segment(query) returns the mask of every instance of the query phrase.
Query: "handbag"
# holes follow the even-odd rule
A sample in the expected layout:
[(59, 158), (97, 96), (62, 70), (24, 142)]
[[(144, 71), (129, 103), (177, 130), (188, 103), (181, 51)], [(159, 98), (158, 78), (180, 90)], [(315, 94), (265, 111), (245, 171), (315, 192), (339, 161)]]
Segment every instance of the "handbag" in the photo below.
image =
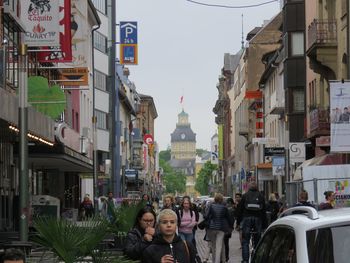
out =
[[(189, 249), (186, 241), (184, 239), (183, 242), (185, 246), (187, 255), (189, 262), (191, 262), (191, 259)], [(197, 253), (195, 256), (195, 261), (192, 263), (202, 263), (201, 259)]]
[(209, 221), (208, 219), (204, 219), (199, 223), (197, 224), (199, 225), (197, 225), (200, 230), (203, 230), (209, 227)]

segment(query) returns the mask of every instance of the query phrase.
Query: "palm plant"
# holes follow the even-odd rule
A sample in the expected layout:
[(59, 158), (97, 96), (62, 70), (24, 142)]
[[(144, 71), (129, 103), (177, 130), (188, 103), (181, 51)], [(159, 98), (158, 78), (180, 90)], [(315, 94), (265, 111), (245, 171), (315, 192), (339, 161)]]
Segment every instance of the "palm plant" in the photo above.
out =
[(51, 251), (61, 260), (67, 263), (72, 263), (78, 260), (80, 260), (87, 256), (91, 256), (93, 252), (98, 246), (105, 236), (107, 232), (107, 228), (104, 221), (93, 219), (95, 218), (83, 222), (79, 225), (63, 219), (47, 218), (37, 218), (34, 223), (34, 226), (37, 231), (37, 235), (33, 237), (33, 241), (38, 244), (49, 249)]

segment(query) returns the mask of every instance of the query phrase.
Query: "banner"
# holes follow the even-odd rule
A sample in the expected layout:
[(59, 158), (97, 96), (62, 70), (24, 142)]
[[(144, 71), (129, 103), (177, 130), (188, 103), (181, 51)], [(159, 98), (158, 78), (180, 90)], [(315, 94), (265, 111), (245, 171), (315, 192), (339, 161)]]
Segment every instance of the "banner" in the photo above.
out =
[(72, 57), (71, 24), (71, 0), (59, 0), (59, 14), (61, 19), (59, 23), (60, 30), (59, 34), (60, 46), (45, 47), (42, 49), (52, 49), (53, 51), (46, 52), (44, 51), (38, 53), (38, 61), (42, 63), (50, 62), (54, 63), (65, 62), (72, 62)]
[(223, 160), (224, 158), (224, 148), (223, 150), (224, 145), (223, 138), (224, 140), (223, 135), (223, 124), (219, 124), (218, 127), (218, 140), (219, 160)]
[(330, 82), (330, 107), (331, 137), (331, 152), (350, 152), (350, 121), (350, 82)]
[(91, 33), (91, 29), (89, 31), (87, 15), (88, 10), (87, 1), (71, 0), (71, 28), (72, 50), (72, 55), (73, 57), (71, 62), (66, 63), (62, 63), (63, 66), (74, 67), (89, 67), (89, 60), (88, 62), (90, 52), (89, 51), (89, 37)]
[(34, 46), (38, 47), (41, 46), (59, 46), (59, 27), (57, 26), (59, 23), (59, 2), (56, 0), (47, 0), (43, 1), (33, 0), (27, 0), (25, 1), (21, 1), (21, 18), (23, 22), (26, 27), (26, 31), (24, 39), (25, 42), (29, 47)]

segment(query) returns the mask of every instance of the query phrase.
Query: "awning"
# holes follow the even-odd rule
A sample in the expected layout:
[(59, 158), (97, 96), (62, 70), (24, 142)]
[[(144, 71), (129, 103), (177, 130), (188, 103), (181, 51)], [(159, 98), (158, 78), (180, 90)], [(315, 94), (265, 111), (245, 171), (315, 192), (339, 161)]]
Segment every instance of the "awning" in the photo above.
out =
[(339, 154), (327, 154), (325, 155), (324, 155), (316, 157), (306, 160), (300, 165), (299, 165), (294, 173), (293, 178), (294, 181), (298, 181), (303, 179), (302, 172), (305, 167), (310, 166), (325, 165), (338, 164), (342, 164), (342, 156)]

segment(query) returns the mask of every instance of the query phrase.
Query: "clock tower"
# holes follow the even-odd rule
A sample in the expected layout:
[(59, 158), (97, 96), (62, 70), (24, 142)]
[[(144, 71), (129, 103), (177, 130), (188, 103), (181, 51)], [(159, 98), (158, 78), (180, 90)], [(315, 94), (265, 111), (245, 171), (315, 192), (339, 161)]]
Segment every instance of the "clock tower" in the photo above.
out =
[(178, 121), (176, 127), (174, 131), (171, 135), (171, 158), (169, 162), (170, 166), (176, 170), (180, 171), (186, 175), (186, 195), (194, 196), (196, 192), (194, 188), (195, 184), (196, 164), (195, 165), (196, 157), (196, 134), (192, 130), (189, 121), (188, 114), (182, 110), (182, 112), (178, 114)]
[(186, 159), (195, 159), (196, 155), (196, 135), (191, 129), (189, 121), (188, 114), (183, 110), (178, 116), (178, 122), (174, 131), (171, 135), (171, 159), (183, 160)]

